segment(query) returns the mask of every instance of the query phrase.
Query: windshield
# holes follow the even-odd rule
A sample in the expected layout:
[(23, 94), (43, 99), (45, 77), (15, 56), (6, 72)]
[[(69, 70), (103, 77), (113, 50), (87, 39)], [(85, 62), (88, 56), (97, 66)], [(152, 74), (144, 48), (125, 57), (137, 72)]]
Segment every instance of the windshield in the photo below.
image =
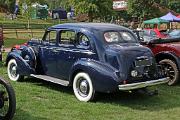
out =
[(104, 35), (105, 41), (109, 43), (137, 43), (137, 41), (134, 37), (130, 32), (126, 32), (122, 31), (124, 32), (105, 32)]

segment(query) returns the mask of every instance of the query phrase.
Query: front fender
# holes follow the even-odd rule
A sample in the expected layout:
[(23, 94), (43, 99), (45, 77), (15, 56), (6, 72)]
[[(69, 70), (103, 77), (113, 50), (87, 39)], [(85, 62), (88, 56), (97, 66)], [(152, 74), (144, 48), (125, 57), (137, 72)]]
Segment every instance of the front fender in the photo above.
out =
[(114, 68), (108, 64), (102, 63), (101, 62), (89, 59), (79, 59), (73, 66), (70, 75), (70, 80), (73, 80), (74, 76), (79, 72), (83, 72), (81, 71), (88, 73), (90, 77), (92, 80), (93, 85), (96, 91), (100, 92), (104, 92), (108, 93), (117, 90), (119, 81), (118, 76), (118, 70)]
[(35, 70), (24, 60), (22, 56), (22, 52), (18, 50), (14, 50), (9, 53), (8, 54), (6, 61), (6, 66), (8, 64), (9, 60), (14, 59), (16, 60), (17, 66), (18, 66), (17, 71), (20, 75), (28, 75), (36, 73), (35, 72)]

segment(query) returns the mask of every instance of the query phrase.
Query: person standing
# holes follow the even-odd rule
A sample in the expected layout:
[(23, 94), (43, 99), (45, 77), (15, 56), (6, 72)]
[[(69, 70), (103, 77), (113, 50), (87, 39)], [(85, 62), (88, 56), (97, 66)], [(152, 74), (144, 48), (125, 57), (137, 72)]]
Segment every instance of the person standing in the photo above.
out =
[(0, 27), (0, 61), (2, 61), (2, 49), (4, 49), (3, 46), (4, 48), (4, 44), (3, 33), (3, 29), (4, 28)]

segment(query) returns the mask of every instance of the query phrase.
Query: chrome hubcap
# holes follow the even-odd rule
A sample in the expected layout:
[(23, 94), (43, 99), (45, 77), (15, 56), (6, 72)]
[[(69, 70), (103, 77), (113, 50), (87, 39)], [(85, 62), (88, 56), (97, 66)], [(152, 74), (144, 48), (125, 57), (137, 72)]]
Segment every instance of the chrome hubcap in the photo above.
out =
[(17, 77), (17, 68), (15, 64), (13, 64), (12, 66), (11, 64), (10, 71), (12, 77)]
[(88, 84), (86, 80), (83, 80), (80, 84), (80, 90), (83, 94), (87, 94), (88, 88)]
[(86, 97), (88, 95), (89, 91), (89, 86), (88, 81), (81, 78), (80, 78), (77, 83), (78, 84), (76, 84), (79, 95), (83, 96), (81, 97)]

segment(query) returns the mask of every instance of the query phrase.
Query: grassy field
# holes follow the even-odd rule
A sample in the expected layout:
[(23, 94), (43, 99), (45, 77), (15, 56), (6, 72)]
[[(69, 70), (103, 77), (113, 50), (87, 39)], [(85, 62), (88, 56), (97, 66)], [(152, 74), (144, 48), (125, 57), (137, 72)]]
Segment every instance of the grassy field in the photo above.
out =
[[(98, 94), (97, 100), (95, 102), (91, 102), (87, 103), (79, 102), (74, 96), (72, 88), (68, 87), (65, 87), (47, 82), (37, 79), (30, 78), (26, 78), (21, 82), (11, 82), (14, 88), (16, 93), (17, 103), (17, 108), (14, 120), (180, 120), (180, 85), (170, 87), (166, 85), (162, 85), (158, 86), (159, 91), (159, 95), (153, 96), (149, 96), (141, 94), (125, 93), (120, 92), (111, 94)], [(4, 77), (5, 79), (9, 80), (7, 76), (6, 69), (1, 62), (0, 67), (0, 75)], [(4, 53), (4, 58), (6, 55)]]

